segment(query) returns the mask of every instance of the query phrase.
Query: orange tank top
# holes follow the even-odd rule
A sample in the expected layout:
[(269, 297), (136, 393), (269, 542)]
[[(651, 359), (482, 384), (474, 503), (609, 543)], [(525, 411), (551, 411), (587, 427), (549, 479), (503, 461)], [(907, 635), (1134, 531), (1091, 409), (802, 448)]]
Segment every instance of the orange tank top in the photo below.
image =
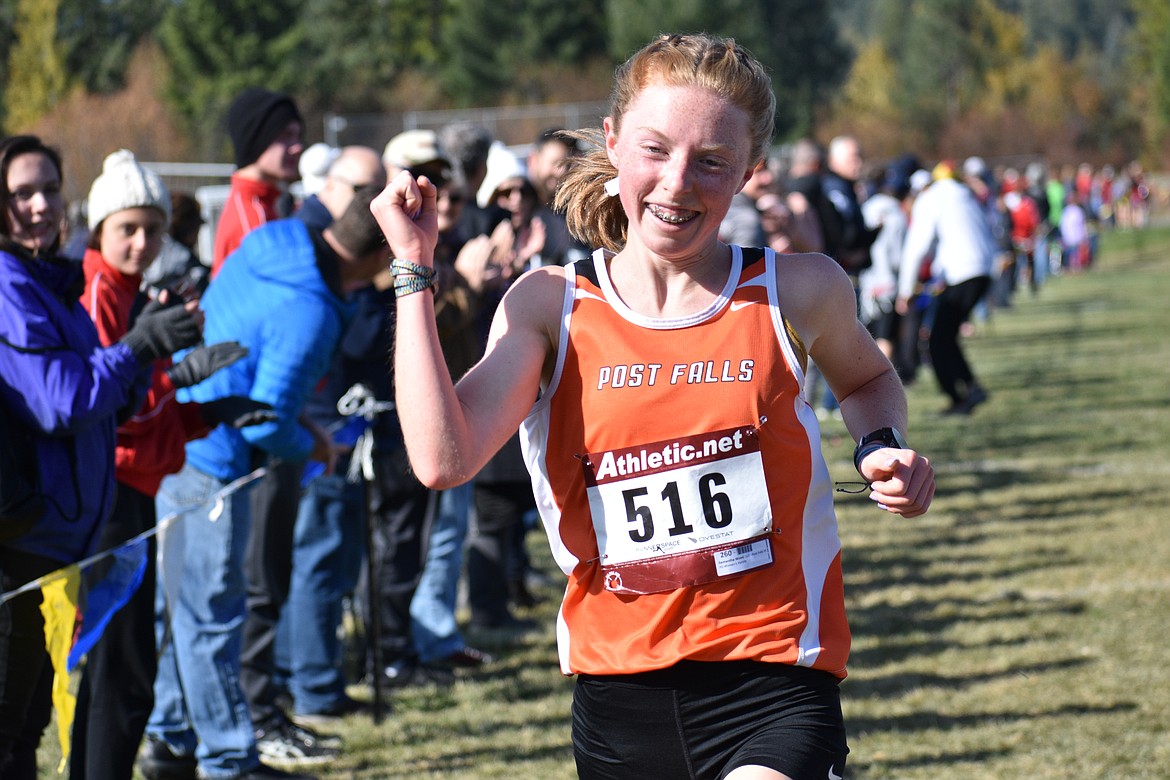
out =
[(626, 674), (668, 667), (682, 660), (754, 660), (814, 667), (843, 677), (851, 639), (844, 612), (839, 540), (828, 472), (821, 454), (819, 424), (803, 393), (804, 373), (778, 307), (776, 254), (733, 247), (729, 281), (708, 309), (680, 319), (650, 319), (627, 308), (611, 286), (605, 253), (569, 266), (556, 366), (548, 388), (521, 426), (521, 442), (554, 558), (569, 580), (557, 621), (560, 663), (563, 673)]

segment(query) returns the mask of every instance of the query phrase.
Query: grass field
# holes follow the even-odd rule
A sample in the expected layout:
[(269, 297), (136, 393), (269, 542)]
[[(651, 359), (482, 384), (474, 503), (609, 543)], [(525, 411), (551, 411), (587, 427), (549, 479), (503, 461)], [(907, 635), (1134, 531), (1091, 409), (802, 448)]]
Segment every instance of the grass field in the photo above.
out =
[(1166, 668), (1165, 638), (1170, 631), (1170, 540), (1167, 536), (1170, 506), (1163, 488), (1170, 478), (1170, 231), (1108, 235), (1100, 265), (1088, 274), (1056, 278), (1035, 300), (1021, 295), (1014, 310), (998, 313), (970, 343), (971, 359), (993, 395), (969, 420), (933, 416), (941, 403), (931, 381), (912, 387), (912, 441), (935, 461), (940, 489), (930, 515), (917, 521), (893, 522), (862, 507), (840, 506), (855, 647), (844, 692), (853, 753), (852, 778), (1170, 778), (1170, 674)]
[[(852, 751), (847, 778), (955, 778), (1170, 778), (1170, 673), (1165, 646), (1170, 630), (1170, 413), (1170, 229), (1105, 235), (1098, 265), (1089, 273), (1056, 277), (1036, 298), (1022, 293), (1013, 309), (997, 312), (967, 343), (971, 359), (992, 397), (970, 418), (941, 417), (944, 400), (927, 372), (911, 388), (910, 442), (935, 462), (940, 490), (930, 515), (907, 522), (878, 511), (863, 497), (840, 496), (838, 503), (854, 649), (843, 693)], [(393, 713), (380, 726), (358, 716), (345, 722), (346, 755), (321, 773), (322, 778), (573, 778), (568, 725), (572, 683), (558, 675), (551, 624), (557, 593), (552, 587), (532, 616), (548, 628), (514, 645), (496, 648), (500, 661), (446, 689), (427, 687), (394, 692)], [(836, 479), (852, 479), (851, 444), (840, 423), (826, 423), (824, 446)], [(536, 560), (550, 570), (546, 548), (534, 537)]]

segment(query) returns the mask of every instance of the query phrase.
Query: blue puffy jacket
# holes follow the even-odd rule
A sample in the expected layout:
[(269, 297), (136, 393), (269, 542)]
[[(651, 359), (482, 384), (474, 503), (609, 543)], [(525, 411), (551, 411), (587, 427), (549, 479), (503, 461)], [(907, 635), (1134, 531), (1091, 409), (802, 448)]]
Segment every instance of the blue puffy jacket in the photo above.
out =
[(331, 290), (322, 277), (321, 268), (337, 262), (334, 253), (299, 219), (274, 221), (251, 232), (227, 259), (200, 302), (205, 315), (204, 338), (206, 343), (236, 340), (249, 349), (248, 356), (180, 393), (180, 399), (202, 402), (237, 394), (271, 404), (278, 414), (278, 420), (237, 430), (222, 424), (204, 438), (187, 443), (187, 461), (193, 467), (226, 482), (250, 471), (254, 447), (285, 461), (305, 461), (313, 447), (312, 435), (297, 420), (309, 395), (328, 369), (340, 336), (353, 307)]
[(16, 247), (0, 248), (0, 409), (27, 430), (34, 451), (22, 454), (34, 460), (40, 492), (45, 497), (46, 513), (28, 532), (4, 546), (65, 562), (74, 562), (95, 552), (101, 526), (111, 510), (114, 496), (114, 467), (116, 412), (130, 400), (138, 372), (138, 361), (124, 344), (102, 347), (94, 324), (78, 301), (82, 271), (79, 263), (32, 258)]

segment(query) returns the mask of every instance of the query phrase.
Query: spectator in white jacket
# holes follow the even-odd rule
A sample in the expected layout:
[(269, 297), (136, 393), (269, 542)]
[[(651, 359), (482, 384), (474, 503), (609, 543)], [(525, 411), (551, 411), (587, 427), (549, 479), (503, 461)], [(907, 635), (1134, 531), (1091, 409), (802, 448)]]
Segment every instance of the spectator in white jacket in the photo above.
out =
[(897, 309), (901, 314), (907, 311), (922, 264), (933, 259), (933, 273), (944, 286), (934, 302), (935, 310), (929, 341), (930, 358), (940, 387), (953, 403), (944, 413), (966, 415), (987, 399), (987, 394), (975, 378), (959, 344), (960, 328), (989, 286), (996, 249), (994, 240), (977, 200), (969, 188), (954, 178), (953, 169), (941, 163), (934, 171), (934, 182), (919, 195), (913, 206), (899, 275)]

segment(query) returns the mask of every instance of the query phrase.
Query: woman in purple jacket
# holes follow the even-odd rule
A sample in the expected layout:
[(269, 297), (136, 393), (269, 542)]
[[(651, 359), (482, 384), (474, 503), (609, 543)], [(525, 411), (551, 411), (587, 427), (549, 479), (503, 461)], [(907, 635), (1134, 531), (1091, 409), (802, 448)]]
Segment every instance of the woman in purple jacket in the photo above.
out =
[[(91, 319), (77, 300), (84, 282), (80, 264), (57, 257), (64, 217), (61, 156), (38, 138), (26, 135), (0, 140), (0, 412), (10, 430), (1, 445), (10, 449), (4, 462), (21, 473), (2, 475), (4, 482), (20, 480), (32, 487), (42, 507), (26, 528), (0, 523), (0, 592), (6, 592), (94, 552), (100, 529), (110, 510), (114, 494), (115, 425), (119, 411), (134, 412), (137, 391), (145, 387), (152, 361), (199, 340), (201, 323), (188, 306), (149, 306), (121, 341), (103, 348)], [(36, 746), (50, 719), (52, 670), (46, 651), (39, 591), (30, 591), (0, 605), (0, 777), (36, 778)]]

